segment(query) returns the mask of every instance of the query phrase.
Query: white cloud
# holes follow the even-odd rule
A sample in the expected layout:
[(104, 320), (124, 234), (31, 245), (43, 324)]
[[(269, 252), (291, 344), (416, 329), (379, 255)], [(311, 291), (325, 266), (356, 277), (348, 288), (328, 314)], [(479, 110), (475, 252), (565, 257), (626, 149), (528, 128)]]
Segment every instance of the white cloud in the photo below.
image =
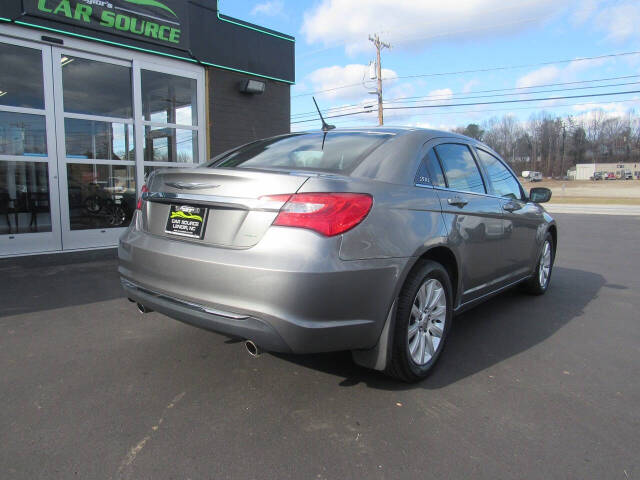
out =
[(278, 15), (283, 12), (284, 6), (284, 0), (268, 0), (268, 1), (261, 3), (255, 5), (251, 11), (251, 16), (261, 15), (270, 16), (274, 16)]
[[(308, 74), (306, 78), (313, 86), (313, 91), (331, 90), (322, 93), (323, 97), (327, 99), (350, 99), (367, 97), (367, 89), (362, 83), (364, 78), (368, 86), (374, 85), (369, 79), (369, 66), (361, 64), (351, 64), (343, 66), (336, 65), (318, 69)], [(396, 77), (397, 73), (390, 69), (382, 68), (382, 78)], [(393, 80), (385, 82), (385, 87), (392, 85)], [(352, 85), (347, 88), (341, 88), (346, 85)]]
[(515, 29), (522, 30), (522, 24), (540, 23), (576, 0), (521, 0), (506, 3), (502, 0), (460, 0), (453, 2), (443, 2), (439, 0), (323, 0), (317, 6), (305, 13), (302, 31), (308, 43), (334, 44), (338, 42), (344, 43), (348, 53), (353, 53), (371, 48), (367, 39), (370, 33), (379, 32), (383, 38), (396, 46), (419, 41), (422, 46), (434, 39), (445, 36), (449, 38), (469, 38), (471, 31), (478, 35), (499, 34)]
[(573, 23), (579, 25), (591, 22), (594, 28), (598, 31), (605, 33), (607, 41), (620, 42), (630, 39), (640, 39), (640, 31), (637, 26), (640, 24), (640, 4), (635, 0), (623, 0), (619, 1), (613, 5), (605, 0), (584, 0), (582, 4), (577, 4), (572, 17)]
[(545, 66), (530, 72), (518, 78), (516, 82), (516, 87), (521, 88), (534, 87), (551, 83), (575, 81), (583, 71), (602, 66), (612, 61), (611, 59), (598, 59), (586, 61), (574, 60), (563, 67), (553, 66)]
[(559, 77), (561, 73), (560, 69), (554, 66), (546, 66), (533, 71), (519, 78), (516, 83), (516, 88), (523, 88), (550, 83), (556, 81)]
[(478, 85), (479, 83), (479, 81), (475, 79), (473, 79), (469, 81), (463, 86), (462, 92), (464, 93), (468, 93), (472, 91), (474, 87)]
[(640, 3), (632, 3), (616, 5), (605, 9), (599, 13), (596, 19), (596, 26), (599, 30), (607, 33), (607, 39), (616, 42), (621, 42), (633, 37), (640, 38), (640, 34), (638, 28), (640, 24)]

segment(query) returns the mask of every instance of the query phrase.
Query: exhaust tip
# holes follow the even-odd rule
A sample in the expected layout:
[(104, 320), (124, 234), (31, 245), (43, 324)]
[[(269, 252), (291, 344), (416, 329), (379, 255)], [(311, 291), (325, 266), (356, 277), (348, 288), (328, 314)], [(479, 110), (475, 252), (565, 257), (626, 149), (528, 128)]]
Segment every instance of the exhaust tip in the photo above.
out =
[(262, 351), (254, 342), (250, 340), (246, 340), (245, 343), (245, 347), (250, 356), (254, 357), (254, 358), (259, 356), (262, 352)]
[(142, 314), (153, 312), (154, 311), (146, 307), (142, 304), (141, 303), (137, 303), (137, 307), (138, 311)]

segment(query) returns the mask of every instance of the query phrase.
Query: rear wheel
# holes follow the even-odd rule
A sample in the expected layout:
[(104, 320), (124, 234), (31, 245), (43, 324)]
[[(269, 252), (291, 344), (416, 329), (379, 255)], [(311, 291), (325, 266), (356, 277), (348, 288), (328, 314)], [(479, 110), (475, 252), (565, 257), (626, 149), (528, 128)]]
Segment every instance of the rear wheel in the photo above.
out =
[(410, 274), (399, 296), (396, 318), (391, 362), (387, 373), (406, 382), (414, 382), (426, 378), (432, 370), (442, 352), (452, 321), (452, 289), (448, 273), (442, 265), (432, 261), (425, 261)]
[(526, 292), (535, 295), (541, 295), (545, 293), (548, 288), (550, 282), (555, 256), (555, 252), (553, 239), (550, 233), (547, 233), (540, 252), (537, 266), (534, 273), (523, 285)]

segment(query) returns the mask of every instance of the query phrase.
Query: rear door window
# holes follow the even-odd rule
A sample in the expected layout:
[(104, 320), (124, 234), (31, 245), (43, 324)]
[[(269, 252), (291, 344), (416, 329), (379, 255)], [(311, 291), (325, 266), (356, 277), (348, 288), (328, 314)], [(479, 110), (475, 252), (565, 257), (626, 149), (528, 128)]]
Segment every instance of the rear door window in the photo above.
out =
[(223, 158), (211, 163), (208, 167), (241, 168), (313, 170), (340, 172), (347, 172), (353, 170), (369, 153), (394, 135), (387, 133), (363, 132), (328, 132), (327, 134), (315, 133), (293, 134), (254, 142), (231, 152)]
[(484, 194), (486, 191), (482, 177), (472, 153), (467, 145), (459, 144), (442, 144), (435, 147), (436, 152), (444, 170), (444, 174), (449, 188), (455, 190)]
[(477, 149), (478, 156), (485, 169), (493, 190), (496, 195), (507, 198), (521, 200), (522, 194), (520, 184), (509, 170), (499, 159), (485, 151)]

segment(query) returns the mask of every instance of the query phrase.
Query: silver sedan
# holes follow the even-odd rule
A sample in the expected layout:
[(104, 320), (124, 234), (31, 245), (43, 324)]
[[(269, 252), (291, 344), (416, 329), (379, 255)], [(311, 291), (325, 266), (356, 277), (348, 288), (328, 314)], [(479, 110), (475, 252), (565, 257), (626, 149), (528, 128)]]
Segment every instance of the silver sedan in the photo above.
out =
[(254, 142), (222, 154), (195, 169), (172, 168), (153, 171), (147, 180), (134, 219), (119, 244), (119, 271), (126, 294), (144, 312), (155, 310), (186, 323), (246, 340), (246, 347), (253, 356), (264, 351), (302, 353), (350, 350), (358, 364), (385, 372), (405, 381), (416, 381), (428, 376), (443, 350), (455, 315), (518, 283), (528, 292), (541, 295), (549, 287), (557, 244), (557, 225), (540, 204), (549, 200), (552, 192), (541, 187), (526, 192), (506, 163), (485, 144), (453, 133), (419, 129), (375, 128), (289, 134)]

